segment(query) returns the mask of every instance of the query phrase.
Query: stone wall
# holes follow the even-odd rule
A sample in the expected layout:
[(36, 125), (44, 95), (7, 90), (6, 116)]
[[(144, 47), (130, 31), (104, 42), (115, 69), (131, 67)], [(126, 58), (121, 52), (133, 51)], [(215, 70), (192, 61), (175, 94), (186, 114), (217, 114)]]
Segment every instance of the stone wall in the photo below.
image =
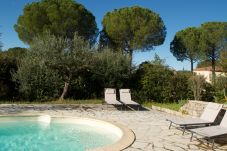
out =
[[(183, 106), (180, 108), (180, 112), (183, 114), (186, 114), (190, 116), (196, 117), (200, 117), (203, 112), (204, 109), (208, 103), (208, 102), (193, 100), (189, 100), (188, 103), (187, 103)], [(225, 112), (226, 109), (227, 111), (227, 104), (224, 104), (223, 109), (224, 111), (221, 112)]]
[(176, 111), (164, 108), (152, 105), (152, 109), (157, 110), (159, 111), (168, 113), (173, 115), (186, 117), (189, 115), (185, 114), (184, 114), (181, 112)]
[[(182, 114), (186, 114), (190, 116), (196, 117), (200, 117), (203, 112), (204, 109), (208, 103), (209, 102), (198, 101), (194, 100), (190, 100), (188, 103), (181, 107), (180, 111)], [(215, 121), (215, 124), (219, 125), (225, 113), (227, 108), (227, 104), (225, 104), (220, 112), (217, 117)]]
[(188, 103), (187, 103), (183, 106), (180, 108), (180, 112), (184, 114), (186, 114), (194, 117), (198, 117), (202, 114), (205, 107), (207, 106), (208, 102), (199, 101), (193, 100), (189, 100)]

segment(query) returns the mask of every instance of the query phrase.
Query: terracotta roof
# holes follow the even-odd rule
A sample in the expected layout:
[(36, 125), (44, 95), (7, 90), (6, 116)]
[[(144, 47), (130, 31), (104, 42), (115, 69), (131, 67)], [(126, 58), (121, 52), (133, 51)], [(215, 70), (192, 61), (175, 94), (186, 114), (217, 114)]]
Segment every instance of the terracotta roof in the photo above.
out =
[[(208, 67), (197, 68), (193, 70), (195, 71), (212, 71), (212, 66), (208, 66)], [(224, 72), (223, 68), (221, 67), (216, 66), (215, 69), (216, 72)]]

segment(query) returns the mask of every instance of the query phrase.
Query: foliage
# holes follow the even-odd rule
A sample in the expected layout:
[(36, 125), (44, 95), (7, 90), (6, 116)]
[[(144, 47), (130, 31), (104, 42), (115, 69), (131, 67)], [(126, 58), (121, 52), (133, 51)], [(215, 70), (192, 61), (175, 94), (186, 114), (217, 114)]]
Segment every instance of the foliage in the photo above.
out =
[(216, 90), (221, 91), (222, 91), (227, 88), (227, 77), (225, 76), (218, 76), (217, 79), (216, 86), (215, 84)]
[(19, 89), (21, 97), (23, 97), (31, 101), (34, 100), (46, 100), (56, 98), (59, 94), (59, 88), (61, 84), (61, 80), (57, 73), (53, 70), (50, 70), (46, 63), (47, 59), (46, 61), (44, 49), (42, 53), (31, 47), (28, 51), (25, 56), (21, 61), (17, 71), (13, 75), (13, 80), (19, 84)]
[[(0, 40), (0, 52), (2, 49), (2, 42)], [(1, 38), (1, 34), (0, 32), (0, 36)]]
[(102, 49), (102, 51), (98, 51), (91, 49), (89, 43), (75, 33), (74, 39), (70, 40), (48, 34), (44, 36), (35, 38), (35, 40), (25, 57), (21, 63), (18, 72), (14, 76), (16, 81), (17, 79), (20, 84), (20, 91), (25, 95), (27, 99), (34, 100), (42, 100), (53, 99), (59, 96), (61, 91), (62, 91), (60, 99), (64, 99), (64, 97), (81, 99), (101, 97), (105, 87), (123, 87), (127, 85), (131, 69), (129, 57), (119, 52), (114, 52), (108, 49)]
[(129, 81), (129, 87), (133, 88), (132, 89), (131, 91), (132, 93), (132, 97), (134, 98), (141, 103), (143, 103), (145, 101), (151, 101), (147, 95), (147, 92), (142, 90), (143, 86), (141, 80), (142, 82), (142, 79), (146, 73), (147, 71), (147, 66), (151, 65), (164, 66), (165, 66), (165, 59), (160, 58), (155, 52), (154, 59), (150, 61), (148, 61), (142, 62), (138, 67), (137, 69), (132, 71), (130, 80)]
[(222, 51), (220, 55), (220, 64), (224, 71), (227, 71), (227, 50), (223, 51)]
[[(216, 82), (215, 89), (216, 87), (215, 100), (216, 102), (220, 102), (221, 103), (226, 102), (227, 96), (227, 79), (226, 74), (224, 76), (220, 76), (216, 78)], [(220, 57), (220, 63), (219, 63), (222, 68), (226, 73), (227, 70), (227, 51), (225, 50), (221, 52)]]
[(73, 39), (75, 32), (78, 32), (78, 35), (83, 37), (93, 43), (95, 42), (97, 31), (97, 26), (95, 21), (95, 17), (83, 6), (79, 4), (72, 0), (42, 0), (40, 1), (33, 2), (25, 6), (23, 11), (23, 15), (19, 16), (17, 23), (14, 27), (19, 37), (22, 41), (26, 43), (31, 44), (33, 38), (42, 35), (47, 32), (47, 31), (56, 36), (61, 36), (69, 39)]
[(177, 71), (177, 74), (179, 74), (186, 77), (188, 80), (192, 75), (193, 74), (189, 71), (185, 70), (181, 70)]
[(128, 87), (129, 80), (130, 76), (130, 71), (131, 71), (129, 58), (128, 56), (118, 52), (114, 52), (114, 51), (106, 48), (102, 48), (101, 51), (93, 51), (93, 67), (88, 70), (79, 73), (79, 77), (77, 78), (72, 79), (71, 86), (69, 87), (69, 91), (68, 96), (69, 96), (75, 99), (101, 98), (103, 98), (103, 92), (104, 88), (109, 87), (120, 88), (124, 87)]
[(100, 79), (100, 80), (104, 87), (115, 87), (120, 88), (126, 86), (124, 85), (125, 81), (128, 81), (131, 69), (130, 62), (130, 60), (128, 56), (124, 55), (120, 52), (113, 52), (112, 50), (108, 49), (103, 49), (102, 51), (95, 54), (96, 59), (96, 67), (94, 72), (95, 72), (96, 79)]
[(205, 78), (203, 76), (199, 75), (194, 75), (190, 78), (189, 79), (189, 85), (192, 91), (193, 91), (195, 101), (196, 100), (201, 100), (201, 96), (202, 98), (201, 94), (204, 88), (205, 82)]
[(215, 98), (214, 99), (215, 93), (215, 87), (211, 84), (207, 82), (205, 82), (203, 89), (201, 93), (201, 99), (202, 101), (213, 102)]
[[(56, 37), (52, 35), (46, 35), (41, 37), (37, 37), (31, 45), (29, 52), (26, 57), (21, 64), (17, 73), (14, 79), (18, 79), (20, 84), (20, 91), (24, 93), (27, 96), (32, 99), (42, 99), (40, 98), (49, 99), (51, 96), (55, 98), (59, 95), (59, 91), (63, 89), (63, 82), (65, 85), (61, 97), (62, 100), (67, 93), (67, 92), (73, 78), (78, 77), (78, 74), (83, 71), (89, 69), (89, 65), (91, 58), (92, 60), (89, 44), (82, 38), (75, 34), (73, 40), (65, 39), (60, 37)], [(31, 97), (34, 96), (34, 98)]]
[[(133, 50), (150, 49), (156, 46), (160, 45), (164, 42), (166, 34), (166, 29), (164, 24), (160, 16), (154, 12), (148, 9), (136, 6), (132, 7), (128, 7), (119, 9), (116, 9), (112, 12), (108, 12), (104, 17), (103, 21), (102, 22), (104, 35), (103, 33), (104, 38), (103, 38), (105, 42), (106, 42), (110, 41), (113, 46), (114, 44), (116, 49), (117, 48), (126, 52), (130, 54), (130, 57), (132, 57)], [(107, 38), (110, 40), (105, 40)]]
[(154, 58), (151, 62), (152, 64), (159, 65), (165, 65), (166, 60), (164, 59), (162, 59), (159, 57), (160, 56), (155, 53)]
[(210, 60), (201, 60), (199, 63), (198, 61), (197, 68), (200, 68), (212, 66), (212, 64)]
[(0, 89), (0, 99), (11, 99), (14, 95), (15, 97), (16, 92), (15, 87), (15, 83), (12, 81), (11, 76), (11, 72), (17, 69), (17, 65), (16, 64), (15, 59), (7, 57), (3, 57), (1, 53), (0, 58)]
[(6, 53), (8, 57), (13, 58), (17, 59), (16, 60), (17, 62), (18, 60), (17, 65), (19, 62), (25, 55), (27, 51), (27, 49), (26, 48), (16, 47), (12, 47), (14, 48), (10, 48), (4, 53)]
[(216, 89), (215, 96), (215, 101), (217, 102), (219, 102), (222, 103), (227, 100), (225, 99), (227, 95), (227, 77), (225, 76), (218, 76), (216, 80), (215, 91)]
[(179, 61), (189, 60), (191, 63), (191, 70), (193, 73), (193, 63), (194, 63), (200, 59), (202, 54), (200, 50), (200, 43), (201, 35), (202, 33), (200, 29), (194, 27), (190, 27), (176, 33), (176, 34), (173, 40), (170, 45), (170, 48), (171, 52), (177, 59)]
[(189, 77), (188, 79), (188, 74), (180, 72), (176, 72), (171, 78), (169, 82), (170, 84), (170, 88), (172, 96), (171, 98), (174, 103), (174, 101), (176, 102), (180, 100), (188, 99), (192, 98), (192, 92), (189, 87), (188, 81)]
[(203, 50), (208, 60), (210, 60), (212, 64), (212, 80), (215, 85), (215, 70), (216, 62), (219, 57), (220, 51), (222, 51), (223, 50), (225, 45), (226, 45), (227, 32), (226, 27), (227, 29), (227, 22), (209, 22), (202, 24), (200, 28), (202, 29), (202, 35), (201, 46), (201, 50)]
[(114, 51), (120, 51), (118, 47), (117, 49), (116, 43), (115, 45), (114, 43), (110, 38), (110, 36), (109, 38), (105, 30), (103, 28), (103, 30), (99, 32), (99, 39), (98, 50), (103, 50), (101, 49), (109, 48), (113, 50)]
[(224, 104), (225, 103), (227, 102), (226, 97), (224, 97), (223, 92), (219, 91), (215, 93), (214, 98), (215, 102)]
[[(135, 79), (133, 82), (138, 84), (134, 85), (134, 90), (135, 96), (138, 99), (145, 101), (166, 102), (178, 102), (178, 100), (184, 99), (188, 99), (188, 96), (190, 96), (189, 91), (190, 93), (187, 83), (187, 79), (189, 79), (185, 75), (176, 73), (168, 68), (168, 67), (161, 65), (156, 65), (149, 62), (144, 62), (146, 63), (141, 64), (139, 68), (135, 74), (137, 76), (135, 76), (138, 81), (137, 83)], [(140, 98), (137, 97), (140, 96)]]
[[(212, 66), (212, 62), (209, 60), (202, 60), (198, 62), (197, 67), (198, 68), (208, 67)], [(219, 58), (218, 61), (217, 59), (215, 63), (216, 65), (218, 67), (222, 66)]]
[(138, 68), (133, 73), (131, 77), (130, 87), (132, 88), (133, 99), (134, 98), (142, 103), (145, 101), (164, 102), (178, 102), (179, 100), (191, 98), (192, 94), (192, 93), (189, 88), (188, 83), (188, 79), (191, 75), (191, 72), (182, 71), (178, 72), (172, 70), (167, 66), (165, 66), (164, 59), (162, 59), (157, 55), (155, 55), (154, 60), (141, 63)]
[(160, 66), (161, 65), (154, 65), (150, 64), (145, 66), (146, 73), (145, 74), (142, 78), (141, 80), (142, 86), (142, 88), (148, 98), (148, 100), (154, 100), (158, 102), (168, 102), (171, 94), (170, 93), (169, 84), (168, 82), (173, 74), (173, 72), (169, 70), (168, 69), (168, 68)]
[(150, 102), (145, 102), (142, 104), (146, 107), (152, 108), (152, 106), (157, 106), (162, 108), (166, 108), (172, 110), (179, 111), (182, 106), (188, 102), (186, 101), (183, 100), (183, 101), (171, 103), (164, 103)]
[(4, 51), (0, 52), (0, 90), (0, 99), (12, 99), (18, 96), (18, 92), (16, 88), (16, 84), (12, 79), (11, 73), (17, 70), (18, 66), (18, 64), (23, 57), (23, 56), (27, 49), (23, 48), (15, 47), (17, 48), (11, 48), (6, 51)]

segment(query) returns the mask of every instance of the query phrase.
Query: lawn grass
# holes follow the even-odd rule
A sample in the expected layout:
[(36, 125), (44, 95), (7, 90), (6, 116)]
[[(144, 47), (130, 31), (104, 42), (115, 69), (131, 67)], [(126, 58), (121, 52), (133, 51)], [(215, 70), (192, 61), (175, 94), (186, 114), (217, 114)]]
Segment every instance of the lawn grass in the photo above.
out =
[(163, 103), (151, 102), (147, 102), (143, 103), (144, 106), (150, 108), (153, 106), (157, 106), (160, 107), (165, 108), (176, 111), (179, 111), (182, 106), (187, 102), (185, 101), (183, 101), (179, 103)]
[(58, 100), (42, 101), (31, 101), (33, 102), (26, 101), (17, 101), (13, 100), (5, 101), (0, 101), (0, 104), (102, 104), (103, 101), (99, 99), (95, 99), (83, 100), (76, 100), (70, 99), (67, 99), (63, 100)]

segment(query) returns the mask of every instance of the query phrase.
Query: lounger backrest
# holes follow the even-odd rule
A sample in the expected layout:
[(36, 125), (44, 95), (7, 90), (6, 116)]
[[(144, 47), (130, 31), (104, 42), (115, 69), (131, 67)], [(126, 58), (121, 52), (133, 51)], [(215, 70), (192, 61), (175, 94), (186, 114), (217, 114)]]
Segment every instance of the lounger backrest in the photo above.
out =
[(222, 108), (223, 106), (223, 104), (221, 104), (209, 102), (205, 109), (204, 110), (200, 118), (203, 120), (211, 122), (214, 122), (218, 114)]
[(220, 126), (227, 128), (227, 112), (225, 112), (225, 114), (220, 124)]
[(122, 89), (118, 90), (120, 91), (120, 100), (124, 102), (127, 101), (131, 101), (131, 96), (130, 89)]
[(105, 101), (113, 101), (111, 100), (115, 101), (116, 99), (116, 89), (108, 88), (106, 88), (105, 91)]

